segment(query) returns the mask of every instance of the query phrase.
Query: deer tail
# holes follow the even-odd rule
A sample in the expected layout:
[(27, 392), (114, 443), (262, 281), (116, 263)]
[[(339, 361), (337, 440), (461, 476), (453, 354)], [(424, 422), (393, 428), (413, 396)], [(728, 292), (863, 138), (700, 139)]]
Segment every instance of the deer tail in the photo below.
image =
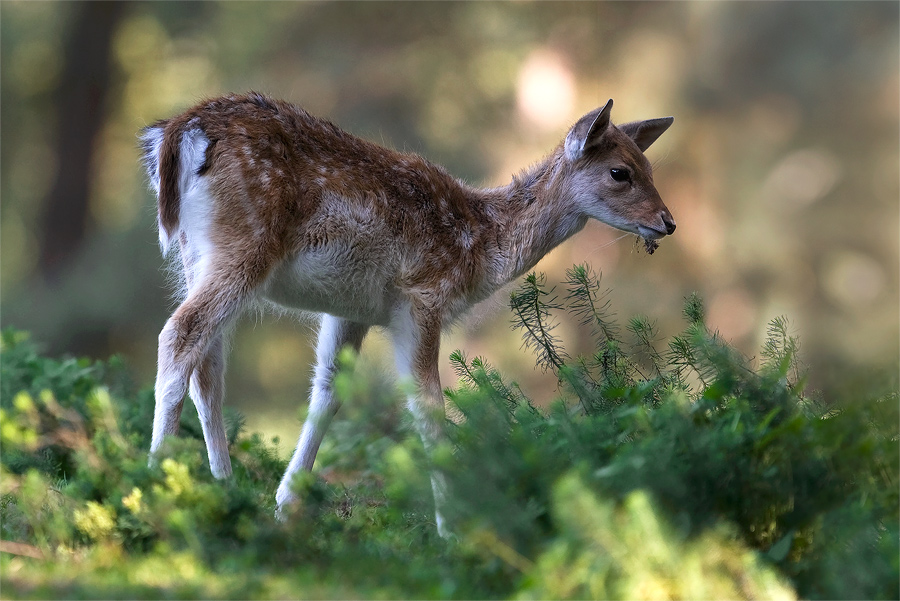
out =
[(208, 140), (196, 121), (169, 120), (155, 123), (142, 131), (140, 137), (143, 154), (143, 160), (149, 176), (150, 182), (158, 197), (158, 221), (160, 244), (164, 256), (180, 230), (180, 214), (182, 197), (191, 186), (194, 180), (206, 166), (206, 150), (209, 145)]

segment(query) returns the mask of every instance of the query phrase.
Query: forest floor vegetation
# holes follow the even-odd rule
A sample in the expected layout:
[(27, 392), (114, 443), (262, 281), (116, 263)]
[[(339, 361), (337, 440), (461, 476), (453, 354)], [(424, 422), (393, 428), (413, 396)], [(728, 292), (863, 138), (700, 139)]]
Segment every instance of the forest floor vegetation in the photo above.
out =
[[(635, 316), (623, 327), (612, 318), (607, 294), (587, 267), (570, 269), (565, 292), (558, 294), (532, 273), (510, 297), (514, 323), (540, 366), (558, 376), (559, 399), (539, 405), (484, 359), (451, 355), (461, 381), (445, 395), (462, 418), (447, 424), (449, 444), (426, 457), (394, 384), (359, 367), (353, 354), (344, 354), (334, 390), (345, 403), (326, 439), (315, 472), (295, 480), (303, 503), (285, 524), (275, 519), (274, 492), (285, 466), (275, 442), (244, 432), (240, 415), (227, 415), (234, 477), (218, 482), (209, 473), (199, 423), (187, 400), (179, 438), (167, 441), (162, 461), (148, 467), (147, 454), (153, 409), (153, 390), (136, 391), (120, 358), (101, 361), (45, 357), (22, 331), (3, 331), (0, 382), (0, 477), (0, 584), (3, 598), (610, 598), (622, 599), (899, 598), (900, 594), (898, 390), (846, 391), (846, 398), (824, 399), (805, 392), (798, 343), (784, 318), (774, 319), (757, 360), (742, 357), (706, 325), (698, 297), (685, 299), (686, 330), (662, 344), (649, 318)], [(594, 352), (571, 358), (552, 329), (559, 311), (571, 311), (596, 337)], [(456, 536), (451, 542), (437, 537), (428, 472), (443, 470), (449, 483), (447, 517)]]

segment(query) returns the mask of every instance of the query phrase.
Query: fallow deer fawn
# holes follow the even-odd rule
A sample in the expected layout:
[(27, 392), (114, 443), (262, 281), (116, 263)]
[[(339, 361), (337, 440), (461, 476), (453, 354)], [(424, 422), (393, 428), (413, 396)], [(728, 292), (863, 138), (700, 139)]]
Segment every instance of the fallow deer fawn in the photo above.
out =
[[(167, 435), (176, 435), (186, 389), (198, 409), (214, 477), (230, 476), (231, 467), (222, 414), (226, 340), (236, 319), (251, 306), (265, 304), (321, 314), (309, 412), (297, 446), (275, 497), (281, 514), (296, 500), (290, 482), (299, 469), (310, 470), (325, 432), (339, 405), (331, 390), (338, 351), (345, 346), (358, 350), (370, 326), (385, 327), (393, 341), (399, 374), (414, 377), (418, 392), (407, 400), (427, 449), (440, 442), (444, 409), (438, 368), (440, 332), (470, 307), (534, 266), (546, 253), (583, 228), (591, 217), (652, 242), (674, 232), (676, 224), (653, 184), (651, 166), (643, 153), (674, 121), (669, 117), (614, 126), (610, 120), (612, 101), (582, 117), (548, 156), (501, 188), (472, 188), (420, 156), (399, 153), (353, 136), (291, 104), (253, 93), (206, 101), (179, 116), (156, 123), (142, 131), (143, 157), (158, 199), (159, 235), (164, 255), (177, 242), (184, 271), (186, 297), (160, 332), (151, 458)], [(439, 533), (448, 534), (440, 512), (445, 485), (439, 472), (432, 475)]]

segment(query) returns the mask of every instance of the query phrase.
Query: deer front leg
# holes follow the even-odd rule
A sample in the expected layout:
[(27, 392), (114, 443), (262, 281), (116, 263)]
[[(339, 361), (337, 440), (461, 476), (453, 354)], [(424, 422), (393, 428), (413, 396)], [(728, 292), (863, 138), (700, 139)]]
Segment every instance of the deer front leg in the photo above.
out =
[[(403, 313), (392, 326), (391, 331), (395, 348), (397, 368), (401, 378), (413, 377), (417, 390), (407, 400), (408, 407), (413, 415), (415, 425), (429, 455), (444, 439), (443, 423), (445, 418), (443, 396), (438, 367), (441, 327), (440, 313), (413, 306), (408, 316)], [(451, 534), (443, 516), (442, 508), (445, 504), (447, 488), (444, 475), (435, 471), (431, 476), (434, 497), (436, 526), (440, 537), (449, 538)]]
[(337, 367), (337, 355), (343, 346), (348, 345), (358, 352), (368, 330), (368, 326), (324, 314), (321, 319), (316, 354), (316, 364), (312, 385), (309, 410), (295, 451), (276, 493), (276, 499), (279, 517), (284, 518), (286, 508), (297, 500), (291, 486), (294, 475), (301, 470), (311, 471), (316, 455), (325, 433), (341, 403), (333, 396), (332, 383)]

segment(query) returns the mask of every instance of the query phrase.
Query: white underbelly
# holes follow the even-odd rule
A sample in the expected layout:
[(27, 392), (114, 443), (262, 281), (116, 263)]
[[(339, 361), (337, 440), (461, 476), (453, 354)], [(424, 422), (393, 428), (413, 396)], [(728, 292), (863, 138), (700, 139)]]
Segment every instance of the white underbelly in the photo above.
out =
[(390, 322), (392, 310), (399, 300), (399, 294), (394, 283), (394, 271), (384, 257), (356, 257), (352, 248), (336, 249), (332, 247), (326, 250), (318, 250), (303, 253), (279, 266), (269, 276), (262, 290), (263, 298), (285, 308), (329, 314), (357, 322), (373, 325), (386, 325)]

